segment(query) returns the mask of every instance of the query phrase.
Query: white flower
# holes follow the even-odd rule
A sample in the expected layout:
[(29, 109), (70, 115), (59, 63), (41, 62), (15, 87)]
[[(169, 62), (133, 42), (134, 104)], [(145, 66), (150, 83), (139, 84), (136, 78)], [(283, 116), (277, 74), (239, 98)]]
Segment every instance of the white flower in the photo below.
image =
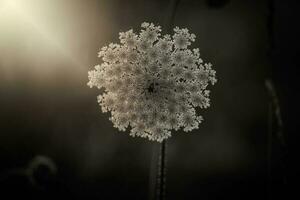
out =
[(175, 27), (174, 29), (175, 35), (174, 33), (173, 37), (175, 48), (182, 49), (186, 49), (190, 44), (191, 46), (191, 42), (194, 42), (196, 37), (194, 34), (190, 34), (188, 30), (189, 29), (183, 28), (185, 29), (179, 29), (179, 27)]
[(195, 39), (195, 35), (190, 33), (187, 29), (174, 28), (174, 36), (167, 35), (161, 36), (161, 27), (150, 23), (145, 22), (141, 24), (142, 29), (138, 35), (131, 30), (119, 33), (120, 44), (110, 44), (102, 48), (99, 52), (99, 57), (103, 60), (102, 64), (95, 66), (95, 69), (88, 72), (89, 81), (87, 86), (100, 88), (104, 92), (98, 96), (98, 102), (103, 112), (110, 112), (112, 124), (122, 132), (129, 128), (131, 136), (137, 136), (160, 142), (171, 136), (171, 131), (182, 128), (186, 132), (191, 131), (198, 128), (203, 119), (201, 115), (197, 115), (195, 108), (198, 107), (204, 109), (210, 106), (209, 91), (206, 86), (217, 83), (216, 74), (210, 63), (204, 63), (200, 56), (199, 49), (187, 49)]

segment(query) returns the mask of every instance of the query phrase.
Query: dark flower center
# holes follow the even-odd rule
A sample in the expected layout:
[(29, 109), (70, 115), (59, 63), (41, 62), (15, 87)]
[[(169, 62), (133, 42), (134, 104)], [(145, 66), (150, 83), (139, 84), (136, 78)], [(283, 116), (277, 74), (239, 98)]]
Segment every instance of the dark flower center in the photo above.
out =
[(156, 93), (157, 91), (157, 89), (158, 83), (154, 83), (152, 82), (148, 87), (147, 89), (148, 93), (153, 94), (151, 93)]

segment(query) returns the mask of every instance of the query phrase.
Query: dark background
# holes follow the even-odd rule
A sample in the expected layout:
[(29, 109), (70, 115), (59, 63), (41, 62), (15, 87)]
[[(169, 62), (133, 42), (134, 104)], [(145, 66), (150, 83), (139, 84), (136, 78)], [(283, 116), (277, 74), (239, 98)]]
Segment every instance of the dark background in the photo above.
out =
[[(153, 190), (149, 190), (149, 180), (152, 152), (158, 144), (139, 138), (132, 138), (126, 133), (119, 133), (108, 119), (108, 115), (101, 112), (96, 100), (99, 90), (87, 88), (87, 72), (100, 62), (96, 52), (110, 41), (117, 42), (119, 32), (132, 28), (138, 32), (141, 23), (145, 21), (163, 24), (169, 7), (169, 1), (125, 0), (102, 1), (56, 0), (19, 0), (13, 5), (7, 6), (5, 0), (0, 0), (0, 93), (0, 190), (2, 194), (29, 196), (42, 199), (48, 197), (72, 197), (106, 199), (147, 199)], [(174, 25), (185, 27), (197, 35), (194, 47), (199, 47), (203, 60), (212, 62), (217, 73), (218, 82), (212, 89), (211, 107), (203, 112), (204, 122), (199, 129), (191, 133), (175, 132), (167, 142), (167, 199), (272, 199), (279, 198), (288, 199), (286, 171), (287, 143), (283, 146), (276, 134), (277, 125), (273, 126), (273, 135), (270, 139), (270, 116), (269, 107), (271, 99), (265, 87), (266, 79), (272, 80), (278, 96), (284, 127), (284, 135), (286, 142), (289, 134), (293, 133), (295, 124), (291, 116), (295, 115), (290, 99), (296, 78), (297, 54), (299, 47), (295, 42), (299, 32), (291, 28), (297, 24), (296, 8), (300, 4), (295, 1), (263, 0), (180, 0), (174, 19)], [(57, 170), (52, 173), (45, 167), (34, 172), (35, 184), (20, 169), (28, 168), (37, 155), (48, 157), (56, 166)], [(272, 143), (272, 155), (268, 154), (268, 149)]]

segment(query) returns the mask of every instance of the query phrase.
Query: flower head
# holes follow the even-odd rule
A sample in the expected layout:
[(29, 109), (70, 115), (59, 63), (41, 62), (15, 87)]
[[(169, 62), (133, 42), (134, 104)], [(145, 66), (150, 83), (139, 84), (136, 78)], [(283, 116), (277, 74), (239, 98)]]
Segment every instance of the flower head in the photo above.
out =
[(144, 22), (141, 26), (141, 30), (138, 35), (131, 30), (119, 33), (120, 44), (109, 44), (108, 46), (102, 47), (98, 54), (103, 61), (101, 65), (96, 65), (94, 70), (89, 71), (88, 76), (89, 80), (88, 85), (99, 89), (103, 89), (104, 92), (98, 96), (98, 102), (103, 112), (110, 112), (113, 125), (121, 131), (125, 131), (129, 127), (131, 136), (137, 136), (160, 142), (171, 136), (171, 130), (178, 130), (181, 128), (186, 132), (193, 130), (198, 128), (203, 119), (201, 115), (197, 115), (195, 108), (198, 107), (204, 109), (210, 106), (209, 91), (206, 87), (210, 84), (214, 85), (217, 80), (215, 71), (210, 63), (204, 63), (200, 56), (199, 49), (187, 49), (195, 39), (196, 35), (189, 33), (188, 29), (174, 28), (174, 35), (161, 35), (161, 27), (153, 24)]

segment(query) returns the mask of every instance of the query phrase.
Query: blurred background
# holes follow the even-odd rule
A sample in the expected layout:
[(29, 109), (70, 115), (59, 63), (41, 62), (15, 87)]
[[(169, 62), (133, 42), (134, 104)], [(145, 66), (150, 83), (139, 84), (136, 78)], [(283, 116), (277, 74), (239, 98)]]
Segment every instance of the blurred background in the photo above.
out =
[[(152, 152), (157, 144), (140, 138), (129, 137), (127, 133), (119, 133), (108, 119), (108, 115), (101, 112), (96, 100), (99, 90), (87, 87), (87, 72), (101, 61), (96, 57), (99, 48), (111, 42), (118, 42), (118, 33), (132, 28), (138, 31), (142, 22), (147, 21), (163, 25), (169, 6), (169, 0), (93, 0), (89, 1), (77, 0), (0, 0), (0, 187), (1, 195), (36, 197), (40, 199), (59, 197), (72, 197), (106, 199), (149, 199), (149, 181)], [(291, 107), (289, 99), (295, 78), (296, 58), (298, 46), (294, 44), (299, 32), (290, 29), (290, 24), (297, 24), (295, 10), (299, 3), (277, 0), (180, 0), (174, 18), (174, 25), (187, 28), (198, 36), (193, 47), (199, 47), (203, 60), (212, 62), (217, 73), (218, 82), (212, 89), (211, 107), (202, 113), (205, 119), (200, 128), (191, 133), (175, 132), (167, 142), (167, 166), (166, 199), (275, 199), (275, 197), (288, 197), (286, 191), (287, 185), (285, 163), (287, 147), (287, 135), (293, 132), (293, 120), (287, 116), (294, 116), (295, 112)], [(272, 100), (265, 86), (266, 78), (272, 81), (277, 94), (282, 115), (283, 129), (280, 136), (277, 131), (280, 127), (270, 107)]]

